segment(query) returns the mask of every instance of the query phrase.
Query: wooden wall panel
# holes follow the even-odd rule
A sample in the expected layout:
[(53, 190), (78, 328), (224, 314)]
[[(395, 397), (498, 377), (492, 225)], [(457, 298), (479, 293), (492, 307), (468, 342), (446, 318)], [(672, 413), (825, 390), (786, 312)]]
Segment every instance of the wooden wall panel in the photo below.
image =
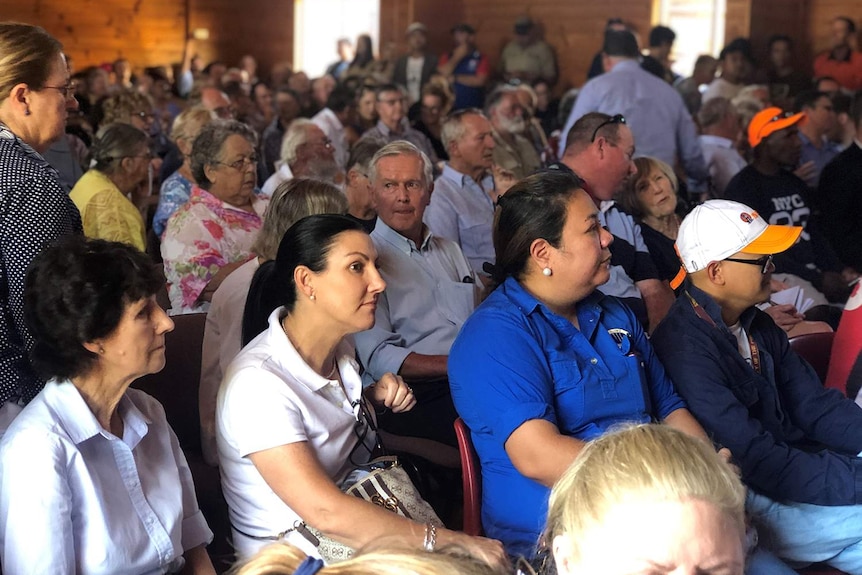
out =
[[(862, 3), (858, 0), (809, 0), (810, 4), (806, 31), (814, 54), (830, 48), (830, 23), (835, 16), (846, 16), (856, 20), (857, 30), (862, 29)], [(862, 48), (862, 35), (857, 41), (858, 47)]]
[(750, 34), (756, 57), (760, 63), (766, 63), (768, 56), (768, 39), (775, 34), (785, 34), (797, 39), (795, 50), (800, 69), (810, 70), (811, 54), (811, 44), (807, 36), (808, 32), (807, 20), (810, 0), (751, 0), (751, 21)]
[(559, 84), (561, 88), (583, 84), (593, 56), (601, 47), (606, 20), (613, 17), (621, 17), (627, 22), (645, 39), (651, 25), (652, 2), (648, 0), (616, 0), (612, 2), (596, 2), (592, 0), (570, 0), (563, 2), (556, 0), (462, 0), (464, 7), (464, 19), (478, 29), (477, 40), (480, 49), (486, 53), (495, 65), (503, 47), (513, 36), (514, 21), (520, 16), (528, 15), (543, 28), (545, 39), (556, 49), (560, 74)]
[(234, 66), (246, 52), (257, 56), (264, 74), (274, 62), (292, 59), (293, 0), (270, 1), (265, 0), (110, 0), (0, 0), (0, 20), (12, 20), (40, 25), (61, 40), (78, 69), (125, 57), (137, 68), (181, 61), (187, 29), (206, 28), (211, 32), (208, 41), (197, 41), (195, 49), (206, 61), (217, 58)]

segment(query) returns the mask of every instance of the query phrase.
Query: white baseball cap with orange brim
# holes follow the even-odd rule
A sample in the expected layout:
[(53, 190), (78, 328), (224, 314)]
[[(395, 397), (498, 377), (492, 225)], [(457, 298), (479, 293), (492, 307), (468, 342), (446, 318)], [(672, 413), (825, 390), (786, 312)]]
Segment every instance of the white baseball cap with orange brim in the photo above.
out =
[(723, 260), (738, 252), (768, 255), (783, 252), (794, 245), (802, 232), (802, 227), (794, 226), (770, 225), (754, 210), (744, 204), (728, 200), (717, 199), (707, 201), (693, 209), (683, 220), (679, 229), (675, 247), (682, 264), (681, 272), (670, 282), (673, 289), (679, 286), (687, 273), (693, 273), (706, 268), (712, 262)]

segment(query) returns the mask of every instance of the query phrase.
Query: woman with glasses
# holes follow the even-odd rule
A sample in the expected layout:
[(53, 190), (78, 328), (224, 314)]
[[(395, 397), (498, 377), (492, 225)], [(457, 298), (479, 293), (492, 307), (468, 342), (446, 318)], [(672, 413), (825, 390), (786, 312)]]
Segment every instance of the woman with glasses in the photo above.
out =
[(31, 367), (27, 354), (34, 338), (23, 320), (23, 285), (27, 267), (44, 246), (67, 234), (81, 233), (81, 220), (77, 209), (60, 184), (57, 173), (42, 156), (53, 142), (63, 137), (68, 109), (76, 110), (77, 106), (61, 44), (41, 28), (24, 24), (0, 23), (0, 117), (0, 276), (4, 285), (0, 308), (0, 436), (23, 406), (39, 393), (45, 383)]
[(451, 392), (457, 411), (469, 428), (481, 464), (483, 525), (487, 535), (501, 540), (511, 555), (533, 556), (541, 532), (550, 489), (587, 443), (619, 423), (661, 421), (708, 442), (706, 435), (673, 388), (633, 312), (616, 298), (603, 296), (597, 289), (610, 278), (612, 236), (599, 222), (598, 208), (574, 174), (550, 171), (526, 177), (500, 197), (494, 225), (495, 264), (493, 278), (500, 284), (465, 323), (452, 347), (448, 363)]
[(97, 135), (90, 152), (94, 166), (79, 179), (69, 195), (80, 211), (86, 237), (120, 242), (132, 245), (142, 251), (146, 249), (146, 236), (144, 221), (140, 211), (128, 198), (143, 183), (147, 181), (151, 155), (148, 135), (129, 124), (115, 123), (104, 126)]
[(481, 560), (498, 565), (505, 562), (500, 543), (414, 522), (362, 499), (343, 493), (339, 487), (348, 479), (356, 480), (355, 467), (368, 461), (377, 438), (372, 425), (375, 410), (404, 412), (416, 405), (413, 393), (400, 377), (389, 373), (363, 391), (351, 335), (373, 327), (378, 298), (386, 286), (376, 267), (377, 253), (370, 238), (358, 222), (337, 214), (306, 216), (288, 229), (280, 243), (275, 261), (264, 264), (257, 272), (248, 299), (279, 304), (269, 315), (268, 327), (242, 350), (226, 371), (217, 399), (217, 439), (223, 489), (229, 506), (234, 545), (241, 557), (247, 557), (272, 541), (287, 541), (312, 556), (319, 556), (315, 543), (305, 535), (305, 524), (354, 549), (385, 538), (402, 547), (428, 550), (456, 543)]
[(231, 120), (219, 120), (206, 125), (194, 141), (190, 158), (191, 172), (197, 184), (192, 190), (189, 201), (175, 212), (168, 221), (161, 247), (173, 314), (207, 311), (213, 293), (229, 274), (252, 257), (251, 249), (261, 225), (268, 198), (256, 194), (257, 175), (256, 135), (247, 125)]

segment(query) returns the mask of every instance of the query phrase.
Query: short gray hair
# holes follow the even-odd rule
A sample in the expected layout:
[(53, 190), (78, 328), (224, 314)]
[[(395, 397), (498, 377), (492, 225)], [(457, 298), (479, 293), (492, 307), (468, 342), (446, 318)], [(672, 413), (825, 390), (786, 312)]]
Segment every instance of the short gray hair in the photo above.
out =
[(411, 143), (403, 140), (397, 140), (386, 145), (379, 150), (373, 157), (370, 163), (368, 177), (373, 185), (377, 178), (377, 167), (379, 163), (383, 158), (407, 155), (411, 155), (420, 158), (422, 162), (424, 182), (427, 188), (430, 188), (433, 183), (433, 167), (431, 162), (427, 155)]
[(208, 191), (212, 182), (206, 177), (205, 168), (218, 162), (225, 141), (232, 135), (238, 135), (243, 137), (255, 148), (257, 144), (257, 135), (250, 127), (243, 123), (235, 120), (215, 120), (204, 126), (194, 141), (190, 158), (192, 175), (199, 186)]
[(697, 120), (703, 128), (718, 124), (724, 120), (729, 114), (735, 110), (731, 101), (723, 97), (715, 97), (703, 103), (703, 104), (697, 115)]
[(444, 121), (441, 128), (441, 140), (446, 150), (449, 151), (451, 143), (459, 140), (466, 134), (466, 127), (462, 120), (467, 116), (478, 116), (487, 119), (484, 113), (477, 108), (466, 108), (455, 112), (449, 115)]
[(289, 165), (294, 164), (297, 158), (297, 149), (308, 141), (308, 128), (317, 125), (309, 119), (299, 118), (291, 122), (283, 138), (280, 153), (280, 159)]
[(93, 169), (108, 175), (115, 173), (119, 167), (122, 159), (136, 155), (143, 149), (147, 149), (149, 142), (149, 135), (127, 123), (114, 122), (103, 126), (97, 133), (90, 151), (93, 162)]

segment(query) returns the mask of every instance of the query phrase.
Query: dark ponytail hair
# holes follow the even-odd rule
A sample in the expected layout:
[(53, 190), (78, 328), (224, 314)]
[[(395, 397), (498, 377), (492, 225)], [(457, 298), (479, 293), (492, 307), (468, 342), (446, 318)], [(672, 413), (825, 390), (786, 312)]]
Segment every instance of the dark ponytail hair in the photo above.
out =
[(521, 281), (530, 255), (530, 247), (533, 241), (542, 238), (555, 247), (559, 247), (569, 201), (576, 191), (583, 188), (583, 183), (579, 177), (569, 170), (545, 170), (529, 176), (517, 183), (498, 199), (498, 207), (495, 215), (493, 239), (497, 263), (491, 268), (493, 281), (498, 285), (510, 276)]
[(345, 231), (358, 231), (365, 233), (361, 224), (345, 216), (333, 214), (320, 214), (306, 217), (299, 220), (286, 231), (279, 245), (276, 260), (266, 262), (256, 271), (251, 283), (243, 315), (242, 334), (242, 345), (244, 346), (266, 329), (268, 317), (274, 309), (284, 306), (288, 312), (293, 311), (297, 298), (297, 290), (294, 280), (294, 271), (300, 265), (308, 267), (312, 272), (322, 272), (326, 267), (326, 260), (337, 236)]

